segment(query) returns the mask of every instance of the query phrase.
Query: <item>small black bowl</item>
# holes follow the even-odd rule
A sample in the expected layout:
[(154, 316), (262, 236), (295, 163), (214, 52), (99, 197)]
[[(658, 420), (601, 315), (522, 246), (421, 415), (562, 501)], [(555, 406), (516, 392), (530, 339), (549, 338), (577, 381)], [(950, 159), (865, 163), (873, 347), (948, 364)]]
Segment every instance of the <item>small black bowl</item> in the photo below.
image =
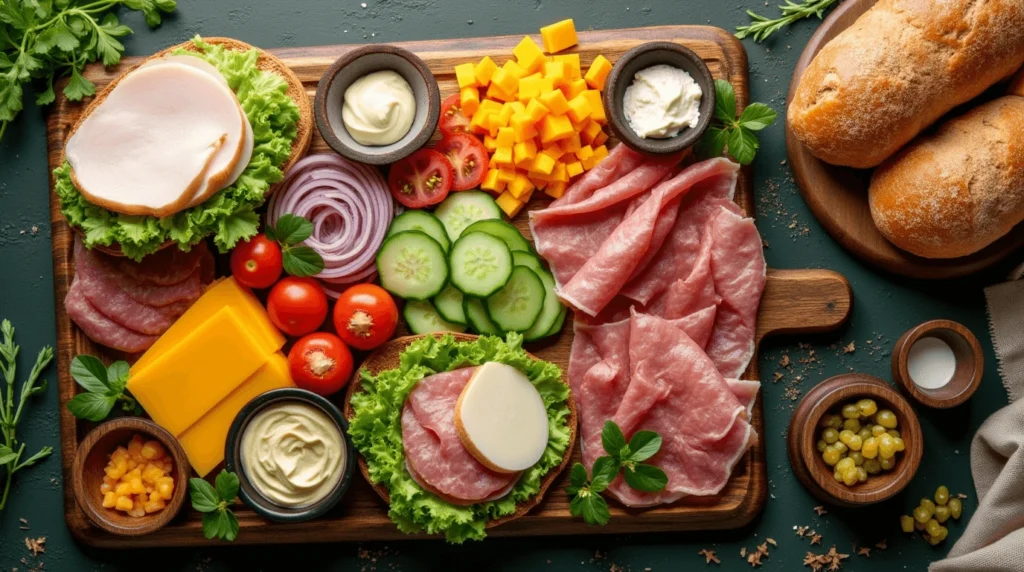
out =
[[(314, 106), (314, 114), (319, 132), (329, 146), (336, 152), (347, 158), (362, 163), (380, 165), (392, 163), (406, 157), (426, 144), (436, 129), (440, 112), (440, 93), (436, 80), (422, 59), (406, 49), (390, 45), (367, 45), (350, 51), (339, 57), (325, 73), (318, 84)], [(416, 105), (415, 115), (409, 131), (398, 141), (389, 145), (377, 146), (361, 145), (349, 134), (342, 119), (342, 111), (345, 90), (356, 80), (368, 74), (384, 70), (393, 70), (402, 76), (412, 89)]]
[[(280, 522), (302, 522), (321, 516), (335, 506), (346, 492), (352, 480), (356, 465), (356, 453), (348, 432), (348, 424), (336, 406), (323, 397), (306, 390), (294, 388), (285, 388), (268, 391), (256, 397), (243, 407), (231, 425), (226, 443), (225, 462), (227, 470), (236, 473), (240, 479), (239, 495), (254, 511), (268, 519)], [(333, 490), (320, 501), (304, 507), (283, 507), (264, 497), (251, 483), (241, 460), (241, 447), (242, 437), (249, 422), (255, 415), (270, 405), (290, 401), (303, 403), (319, 408), (335, 422), (344, 439), (346, 450), (345, 467), (341, 478)]]
[[(709, 69), (698, 55), (689, 49), (673, 42), (647, 42), (630, 50), (618, 59), (608, 76), (602, 96), (611, 129), (620, 141), (636, 151), (649, 154), (662, 155), (675, 153), (695, 144), (709, 125), (715, 108), (715, 93), (714, 80)], [(625, 90), (632, 84), (636, 73), (647, 68), (661, 64), (671, 66), (687, 72), (701, 88), (702, 94), (699, 109), (700, 116), (696, 127), (683, 129), (673, 137), (661, 139), (639, 137), (633, 130), (623, 112)]]

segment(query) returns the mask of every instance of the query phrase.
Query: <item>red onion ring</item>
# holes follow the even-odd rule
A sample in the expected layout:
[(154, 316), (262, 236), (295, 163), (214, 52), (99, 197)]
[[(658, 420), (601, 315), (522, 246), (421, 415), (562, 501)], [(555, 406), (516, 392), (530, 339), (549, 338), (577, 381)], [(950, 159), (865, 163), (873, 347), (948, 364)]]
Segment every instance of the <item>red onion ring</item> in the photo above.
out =
[(322, 281), (327, 294), (336, 299), (344, 289), (353, 284), (371, 281), (376, 277), (375, 258), (394, 214), (394, 206), (384, 178), (375, 168), (348, 160), (333, 154), (318, 154), (305, 157), (290, 169), (281, 187), (269, 200), (267, 222), (273, 226), (282, 215), (290, 213), (310, 220), (314, 226), (313, 235), (304, 242), (324, 258), (325, 268), (316, 277)]

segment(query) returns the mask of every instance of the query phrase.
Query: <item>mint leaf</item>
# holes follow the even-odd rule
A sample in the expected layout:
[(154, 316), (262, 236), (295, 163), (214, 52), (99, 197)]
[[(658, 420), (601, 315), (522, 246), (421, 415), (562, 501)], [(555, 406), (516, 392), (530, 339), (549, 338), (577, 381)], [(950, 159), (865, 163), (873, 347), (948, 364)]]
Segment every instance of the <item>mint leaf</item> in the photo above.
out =
[(603, 492), (618, 474), (620, 467), (619, 461), (609, 456), (602, 456), (595, 460), (592, 471), (590, 490), (593, 494)]
[(122, 393), (128, 381), (130, 373), (130, 367), (126, 361), (118, 361), (111, 364), (107, 370), (107, 377), (109, 386), (120, 394)]
[(109, 414), (113, 407), (116, 401), (116, 397), (111, 395), (106, 395), (98, 393), (87, 392), (77, 395), (67, 403), (67, 409), (75, 416), (81, 419), (97, 422), (104, 420)]
[(697, 146), (697, 150), (700, 155), (705, 158), (713, 158), (722, 156), (728, 137), (728, 131), (722, 128), (715, 126), (709, 126), (698, 142)]
[(648, 459), (657, 453), (662, 444), (662, 439), (660, 435), (652, 431), (637, 431), (630, 440), (628, 446), (631, 452), (628, 461), (636, 462), (640, 462)]
[(220, 534), (221, 524), (220, 520), (223, 513), (219, 511), (212, 512), (205, 512), (202, 516), (202, 520), (203, 534), (206, 539), (218, 538)]
[[(189, 492), (192, 505), (195, 510), (204, 513), (210, 513), (219, 510), (221, 500), (213, 486), (201, 478), (189, 478)], [(206, 528), (206, 520), (204, 516), (204, 533)], [(212, 538), (212, 536), (207, 536), (207, 538)]]
[(95, 95), (95, 85), (90, 81), (80, 74), (78, 68), (73, 68), (71, 76), (68, 83), (64, 89), (65, 96), (71, 101), (79, 101), (85, 97)]
[(667, 475), (659, 468), (651, 465), (643, 464), (637, 464), (631, 468), (627, 466), (624, 472), (624, 479), (629, 486), (636, 490), (644, 492), (655, 492), (663, 490), (667, 484)]
[(237, 475), (222, 468), (215, 480), (216, 491), (220, 498), (230, 504), (234, 501), (238, 494), (240, 481)]
[(720, 79), (715, 79), (715, 86), (716, 97), (715, 108), (715, 115), (719, 120), (728, 125), (735, 121), (736, 115), (736, 109), (735, 92), (733, 87), (730, 82)]
[(313, 276), (320, 273), (324, 268), (324, 261), (320, 254), (308, 246), (295, 246), (282, 249), (282, 262), (284, 270), (290, 275), (298, 277), (304, 277)]
[(625, 438), (621, 430), (613, 420), (607, 420), (604, 425), (601, 433), (603, 447), (608, 454), (617, 459), (621, 459), (622, 450), (627, 446)]
[(567, 489), (568, 494), (573, 495), (580, 489), (587, 486), (588, 481), (586, 468), (579, 461), (573, 464), (570, 473), (570, 485)]
[(273, 232), (274, 240), (278, 241), (283, 246), (291, 246), (296, 245), (306, 240), (312, 235), (314, 228), (313, 223), (302, 217), (292, 214), (285, 214), (279, 218)]
[(87, 391), (101, 394), (106, 392), (112, 388), (108, 376), (108, 369), (99, 358), (89, 355), (77, 355), (72, 361), (70, 368), (70, 373), (73, 379), (83, 388)]
[(574, 497), (570, 502), (570, 513), (574, 516), (581, 516), (586, 524), (591, 525), (605, 525), (609, 521), (610, 515), (607, 503), (601, 495), (593, 494), (586, 494), (588, 495)]
[(227, 541), (232, 542), (236, 539), (239, 531), (239, 524), (236, 515), (230, 510), (223, 510), (221, 521), (222, 521), (221, 528), (222, 533), (221, 538)]
[(757, 138), (752, 132), (742, 127), (738, 127), (730, 131), (728, 139), (728, 153), (738, 162), (743, 165), (751, 164), (759, 146)]
[(744, 109), (739, 118), (739, 123), (741, 127), (754, 131), (762, 130), (772, 124), (777, 119), (777, 113), (770, 107), (762, 103), (753, 103)]

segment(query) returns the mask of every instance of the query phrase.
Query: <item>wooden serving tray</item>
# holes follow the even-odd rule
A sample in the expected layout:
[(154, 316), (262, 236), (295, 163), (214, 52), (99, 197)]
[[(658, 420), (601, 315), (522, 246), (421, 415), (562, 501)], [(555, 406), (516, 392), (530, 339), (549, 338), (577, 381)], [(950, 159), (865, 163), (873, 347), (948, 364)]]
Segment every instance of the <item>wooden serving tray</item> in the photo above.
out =
[[(645, 510), (626, 510), (613, 503), (611, 524), (594, 528), (570, 517), (564, 487), (567, 475), (560, 476), (540, 505), (524, 517), (488, 531), (495, 536), (551, 535), (723, 529), (740, 527), (750, 521), (762, 510), (767, 494), (763, 439), (744, 457), (726, 488), (718, 496), (686, 498), (672, 505)], [(83, 543), (100, 547), (188, 546), (217, 543), (203, 539), (199, 514), (187, 507), (171, 524), (153, 534), (135, 538), (117, 538), (91, 525), (75, 501), (70, 485), (70, 467), (77, 445), (93, 424), (76, 420), (63, 406), (78, 392), (67, 370), (73, 357), (82, 353), (98, 355), (108, 361), (121, 357), (91, 342), (69, 319), (62, 303), (75, 273), (71, 257), (73, 232), (62, 220), (55, 194), (50, 196), (57, 324), (62, 463), (65, 486), (65, 516), (70, 532)], [(757, 344), (768, 335), (826, 331), (837, 327), (847, 319), (851, 305), (850, 285), (840, 274), (823, 270), (769, 270), (758, 321)], [(243, 506), (236, 507), (241, 529), (235, 544), (295, 543), (408, 539), (387, 518), (387, 507), (364, 479), (357, 479), (339, 506), (320, 519), (298, 524), (271, 524)], [(674, 41), (692, 49), (703, 58), (716, 78), (726, 78), (735, 86), (739, 109), (748, 102), (747, 63), (744, 47), (726, 30), (701, 26), (664, 26), (579, 33), (578, 51), (585, 67), (600, 53), (613, 62), (626, 51), (646, 41)], [(436, 76), (443, 96), (456, 92), (454, 65), (488, 56), (504, 62), (522, 36), (408, 42), (399, 44), (421, 56)], [(297, 73), (313, 99), (318, 79), (337, 57), (357, 46), (348, 45), (270, 50)], [(59, 96), (48, 119), (47, 136), (50, 166), (55, 168), (67, 135), (83, 108)], [(532, 353), (567, 369), (572, 336), (571, 318), (559, 336), (527, 346)], [(140, 59), (128, 58), (115, 68), (89, 67), (85, 75), (101, 88)], [(754, 210), (748, 170), (742, 175), (735, 200), (750, 215)], [(763, 407), (760, 397), (753, 416), (754, 425), (763, 437)], [(539, 192), (529, 208), (544, 208), (549, 201)], [(310, 152), (330, 151), (316, 134)], [(514, 222), (529, 238), (526, 215), (521, 214)], [(755, 380), (758, 375), (756, 358), (744, 377)], [(343, 393), (333, 399), (341, 406)], [(407, 333), (401, 326), (398, 336)]]

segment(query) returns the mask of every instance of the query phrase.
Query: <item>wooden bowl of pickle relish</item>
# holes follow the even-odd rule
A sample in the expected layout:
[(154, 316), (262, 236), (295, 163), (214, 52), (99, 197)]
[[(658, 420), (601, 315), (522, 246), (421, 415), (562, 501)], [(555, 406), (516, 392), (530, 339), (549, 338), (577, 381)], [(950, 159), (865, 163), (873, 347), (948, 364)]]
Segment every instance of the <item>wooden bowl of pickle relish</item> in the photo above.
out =
[(909, 403), (894, 389), (882, 380), (868, 375), (852, 373), (830, 378), (809, 391), (799, 403), (791, 419), (787, 440), (789, 458), (796, 476), (806, 488), (822, 501), (842, 506), (860, 506), (884, 501), (899, 493), (910, 481), (918, 469), (923, 451), (923, 438), (919, 422)]

